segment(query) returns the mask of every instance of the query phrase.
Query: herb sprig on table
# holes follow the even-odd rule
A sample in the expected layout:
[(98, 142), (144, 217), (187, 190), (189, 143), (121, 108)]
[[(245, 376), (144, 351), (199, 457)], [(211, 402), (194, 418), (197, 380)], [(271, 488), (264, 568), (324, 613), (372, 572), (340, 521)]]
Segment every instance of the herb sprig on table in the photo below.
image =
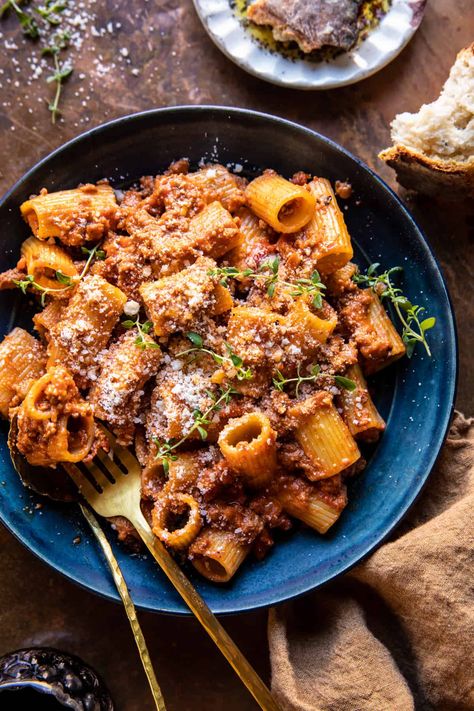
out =
[(209, 275), (220, 277), (220, 285), (228, 286), (228, 279), (248, 278), (256, 280), (262, 280), (267, 288), (267, 294), (271, 299), (274, 295), (277, 284), (291, 288), (291, 296), (299, 296), (308, 295), (312, 297), (312, 303), (314, 308), (319, 309), (322, 307), (322, 301), (323, 291), (327, 288), (321, 281), (318, 271), (314, 270), (310, 278), (303, 278), (290, 282), (279, 279), (279, 271), (280, 259), (278, 256), (265, 262), (256, 271), (249, 269), (240, 270), (235, 267), (221, 267), (209, 270)]
[(14, 12), (19, 22), (24, 34), (31, 39), (35, 40), (39, 38), (39, 28), (33, 16), (24, 10), (19, 6), (22, 4), (21, 0), (7, 0), (0, 8), (0, 20), (10, 11)]
[(421, 318), (425, 311), (425, 307), (413, 304), (408, 299), (403, 293), (401, 289), (393, 284), (392, 277), (404, 270), (401, 266), (394, 267), (380, 274), (376, 274), (380, 263), (373, 263), (368, 268), (366, 274), (356, 273), (352, 278), (356, 284), (371, 288), (373, 292), (377, 294), (381, 300), (387, 300), (391, 302), (402, 325), (402, 339), (406, 346), (406, 352), (409, 359), (413, 354), (414, 349), (418, 342), (423, 345), (427, 353), (431, 358), (431, 351), (426, 338), (426, 332), (434, 327), (436, 323), (436, 317)]
[(44, 4), (36, 4), (30, 3), (27, 8), (22, 0), (7, 0), (0, 8), (0, 19), (13, 12), (18, 20), (24, 35), (31, 40), (40, 44), (42, 56), (51, 56), (54, 72), (45, 78), (48, 84), (55, 83), (55, 92), (52, 101), (48, 102), (48, 108), (51, 113), (51, 120), (54, 125), (60, 113), (59, 105), (64, 83), (74, 70), (71, 62), (61, 62), (59, 58), (60, 53), (68, 48), (71, 38), (69, 33), (61, 28), (62, 18), (61, 13), (68, 8), (68, 0), (44, 0)]
[(57, 85), (53, 101), (48, 104), (48, 108), (51, 113), (52, 123), (55, 124), (57, 118), (60, 114), (59, 103), (64, 82), (72, 74), (73, 68), (70, 62), (60, 62), (59, 57), (61, 51), (67, 49), (70, 39), (70, 35), (65, 31), (54, 36), (52, 44), (42, 49), (42, 55), (51, 55), (54, 63), (54, 73), (48, 76), (46, 80), (49, 84), (53, 82)]
[(45, 287), (36, 282), (33, 275), (27, 274), (22, 280), (14, 280), (13, 283), (21, 290), (23, 294), (27, 293), (28, 288), (32, 288), (41, 293), (41, 297), (40, 301), (42, 306), (45, 306), (46, 296), (50, 293), (57, 294), (69, 290), (78, 284), (88, 272), (93, 259), (99, 260), (105, 258), (105, 253), (99, 249), (100, 243), (90, 250), (82, 246), (82, 251), (88, 254), (88, 258), (79, 276), (70, 276), (65, 274), (60, 270), (55, 270), (55, 277), (59, 283), (64, 284), (64, 288), (59, 288)]
[(207, 439), (208, 432), (207, 428), (212, 419), (212, 415), (220, 410), (229, 403), (233, 396), (240, 394), (231, 386), (227, 386), (226, 388), (220, 387), (220, 393), (216, 394), (210, 391), (206, 391), (213, 403), (203, 413), (200, 409), (195, 409), (192, 414), (194, 422), (190, 429), (181, 439), (177, 440), (170, 439), (163, 442), (156, 437), (151, 438), (157, 447), (156, 459), (161, 461), (165, 475), (168, 475), (170, 462), (177, 460), (176, 449), (180, 447), (196, 430), (203, 441)]

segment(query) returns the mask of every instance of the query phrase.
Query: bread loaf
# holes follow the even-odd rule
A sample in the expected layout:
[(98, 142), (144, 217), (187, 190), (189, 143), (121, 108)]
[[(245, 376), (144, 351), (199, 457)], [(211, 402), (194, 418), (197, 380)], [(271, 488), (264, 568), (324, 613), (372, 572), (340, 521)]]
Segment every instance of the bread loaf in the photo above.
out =
[(380, 153), (379, 157), (396, 170), (398, 182), (404, 186), (426, 194), (440, 196), (450, 199), (474, 196), (474, 43), (459, 53), (438, 99), (432, 103), (423, 105), (416, 114), (403, 113), (396, 116), (391, 125), (391, 135), (394, 145)]

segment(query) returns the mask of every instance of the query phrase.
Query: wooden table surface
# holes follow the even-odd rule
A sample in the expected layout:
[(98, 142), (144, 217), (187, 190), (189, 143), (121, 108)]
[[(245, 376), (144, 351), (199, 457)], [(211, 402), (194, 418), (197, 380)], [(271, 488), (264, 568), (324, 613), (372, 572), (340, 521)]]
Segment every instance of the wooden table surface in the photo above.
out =
[[(392, 172), (376, 158), (378, 151), (389, 143), (389, 122), (398, 111), (415, 109), (436, 97), (458, 50), (474, 39), (473, 0), (430, 0), (421, 28), (401, 55), (377, 75), (353, 86), (336, 90), (308, 93), (274, 87), (244, 73), (223, 56), (208, 39), (189, 0), (104, 0), (100, 3), (86, 0), (75, 5), (90, 9), (91, 18), (82, 49), (75, 52), (75, 70), (64, 90), (64, 120), (52, 127), (44, 99), (51, 91), (42, 78), (31, 78), (31, 43), (23, 41), (14, 17), (0, 23), (0, 193), (7, 189), (38, 159), (81, 131), (110, 119), (143, 109), (178, 104), (216, 104), (246, 107), (280, 115), (320, 131), (356, 154), (396, 188)], [(145, 711), (152, 708), (145, 681), (122, 609), (75, 586), (41, 563), (2, 527), (0, 535), (0, 654), (24, 646), (51, 645), (80, 655), (103, 674), (120, 711)], [(257, 708), (235, 676), (194, 621), (141, 613), (141, 620), (170, 711), (244, 711)], [(474, 376), (473, 335), (474, 268), (473, 257), (474, 214), (472, 206), (448, 207), (420, 198), (407, 201), (436, 251), (450, 289), (458, 321), (460, 352), (459, 408), (473, 415)], [(268, 679), (269, 669), (266, 636), (266, 613), (261, 612), (227, 619), (223, 623), (259, 671)]]

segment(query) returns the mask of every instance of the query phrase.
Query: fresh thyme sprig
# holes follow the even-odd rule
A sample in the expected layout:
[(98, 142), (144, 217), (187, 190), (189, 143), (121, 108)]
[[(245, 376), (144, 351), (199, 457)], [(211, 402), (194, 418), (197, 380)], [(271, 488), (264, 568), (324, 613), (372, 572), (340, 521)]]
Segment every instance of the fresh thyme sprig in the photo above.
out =
[(427, 331), (433, 328), (436, 323), (436, 317), (428, 317), (420, 320), (421, 315), (426, 311), (425, 307), (412, 304), (399, 288), (392, 283), (392, 276), (404, 270), (401, 266), (394, 267), (380, 274), (376, 273), (380, 263), (374, 263), (369, 266), (366, 275), (358, 273), (354, 274), (352, 278), (356, 284), (369, 287), (383, 300), (390, 300), (403, 327), (402, 338), (406, 346), (407, 357), (411, 357), (417, 343), (422, 343), (427, 353), (431, 358), (431, 351), (425, 335)]
[(319, 272), (315, 269), (309, 279), (304, 278), (298, 279), (293, 282), (289, 282), (278, 279), (280, 260), (278, 256), (265, 262), (256, 271), (249, 269), (240, 270), (235, 267), (221, 267), (209, 270), (209, 275), (220, 277), (220, 285), (228, 286), (228, 280), (238, 278), (248, 278), (256, 280), (260, 279), (263, 280), (267, 288), (267, 294), (271, 299), (274, 295), (277, 283), (292, 289), (291, 296), (296, 296), (311, 295), (314, 308), (319, 309), (322, 307), (322, 293), (327, 287), (321, 282)]
[(50, 287), (45, 287), (35, 281), (34, 276), (29, 274), (25, 275), (24, 279), (20, 280), (13, 280), (13, 282), (25, 295), (29, 286), (41, 293), (40, 303), (44, 307), (47, 293), (58, 293), (66, 291), (72, 288), (81, 281), (88, 271), (91, 263), (94, 258), (98, 259), (102, 259), (106, 256), (103, 251), (98, 249), (100, 243), (93, 248), (89, 249), (82, 247), (82, 251), (88, 254), (88, 258), (80, 275), (72, 277), (65, 274), (59, 270), (55, 270), (55, 276), (58, 282), (65, 285), (63, 288), (57, 289)]
[(45, 0), (45, 4), (35, 8), (36, 12), (47, 22), (51, 25), (56, 26), (61, 23), (61, 19), (59, 15), (67, 8), (67, 3), (56, 0)]
[[(14, 12), (20, 24), (24, 35), (34, 41), (38, 40), (43, 47), (41, 51), (41, 55), (50, 55), (53, 61), (54, 69), (53, 73), (46, 78), (47, 83), (54, 82), (56, 87), (53, 100), (48, 103), (48, 108), (51, 113), (52, 124), (56, 123), (56, 119), (60, 113), (59, 104), (64, 83), (73, 71), (72, 63), (68, 62), (61, 63), (59, 59), (60, 52), (68, 48), (71, 37), (67, 31), (59, 31), (62, 20), (61, 14), (68, 6), (68, 0), (44, 0), (43, 4), (35, 5), (31, 4), (32, 13), (27, 11), (23, 7), (23, 0), (7, 0), (0, 8), (0, 19), (9, 11)], [(36, 19), (32, 12), (36, 13)]]
[(318, 364), (314, 364), (309, 368), (310, 375), (306, 376), (301, 374), (301, 364), (299, 364), (297, 370), (297, 378), (285, 378), (279, 369), (276, 372), (276, 377), (273, 378), (273, 383), (276, 389), (282, 392), (287, 385), (291, 383), (296, 383), (295, 394), (298, 398), (300, 388), (303, 382), (315, 382), (320, 373), (320, 367)]
[(59, 103), (64, 82), (72, 73), (74, 67), (69, 63), (61, 63), (59, 60), (59, 55), (62, 50), (66, 49), (69, 44), (70, 36), (68, 32), (63, 32), (56, 35), (52, 44), (42, 50), (43, 56), (48, 54), (53, 57), (54, 65), (54, 73), (47, 77), (46, 81), (49, 83), (56, 82), (56, 89), (53, 101), (48, 104), (48, 108), (51, 112), (51, 119), (53, 124), (56, 124), (56, 119), (60, 114)]
[(0, 8), (0, 20), (10, 9), (15, 13), (22, 28), (23, 34), (34, 40), (38, 39), (40, 35), (38, 26), (34, 18), (20, 7), (21, 0), (7, 0)]
[(147, 321), (143, 323), (140, 322), (139, 317), (135, 321), (131, 320), (122, 321), (121, 324), (126, 330), (137, 327), (138, 335), (134, 343), (137, 347), (143, 350), (147, 348), (157, 349), (161, 347), (154, 341), (146, 339), (144, 335), (148, 335), (153, 327), (152, 321)]
[[(301, 385), (305, 382), (315, 382), (321, 374), (321, 370), (318, 364), (311, 365), (309, 369), (309, 375), (302, 375), (301, 370), (301, 364), (299, 364), (297, 370), (297, 377), (293, 378), (285, 378), (281, 371), (277, 370), (276, 375), (273, 379), (273, 383), (276, 389), (283, 392), (287, 384), (296, 383), (295, 392), (295, 396), (298, 397)], [(357, 387), (355, 382), (344, 376), (336, 375), (333, 380), (341, 387), (349, 391), (353, 391)]]
[(251, 369), (244, 367), (244, 362), (242, 358), (235, 353), (230, 345), (226, 343), (227, 356), (223, 356), (210, 349), (203, 348), (203, 340), (201, 336), (194, 332), (189, 332), (185, 335), (195, 347), (183, 351), (177, 354), (177, 357), (196, 352), (204, 353), (210, 356), (218, 365), (222, 365), (226, 362), (232, 365), (236, 371), (236, 378), (240, 381), (253, 379), (253, 373)]
[(180, 447), (196, 430), (203, 441), (207, 439), (207, 427), (212, 421), (212, 415), (220, 410), (223, 406), (229, 404), (232, 396), (240, 394), (231, 386), (224, 388), (220, 387), (220, 393), (218, 396), (210, 391), (206, 391), (212, 401), (212, 405), (203, 412), (198, 409), (193, 411), (192, 416), (194, 421), (189, 431), (178, 440), (172, 439), (162, 442), (156, 437), (151, 438), (157, 446), (157, 452), (155, 456), (156, 460), (161, 460), (165, 475), (168, 475), (170, 462), (177, 459), (176, 449)]

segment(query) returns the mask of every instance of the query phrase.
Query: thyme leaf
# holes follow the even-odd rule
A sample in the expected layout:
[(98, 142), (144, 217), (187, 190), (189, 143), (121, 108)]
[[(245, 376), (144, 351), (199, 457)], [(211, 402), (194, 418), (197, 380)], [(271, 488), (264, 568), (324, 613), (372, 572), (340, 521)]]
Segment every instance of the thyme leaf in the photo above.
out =
[(336, 384), (345, 389), (352, 392), (357, 388), (357, 384), (352, 380), (344, 376), (336, 375), (334, 379)]
[(67, 7), (67, 3), (56, 0), (46, 0), (44, 4), (40, 6), (35, 8), (36, 12), (47, 22), (51, 25), (56, 26), (61, 23), (61, 19), (59, 16)]
[[(298, 397), (299, 395), (301, 385), (305, 382), (311, 382), (315, 383), (321, 374), (321, 370), (319, 364), (312, 364), (310, 367), (307, 375), (302, 374), (301, 369), (301, 364), (299, 364), (297, 370), (297, 377), (293, 378), (285, 378), (281, 371), (277, 370), (274, 378), (273, 379), (273, 385), (278, 391), (283, 392), (286, 386), (290, 384), (295, 384), (295, 396)], [(353, 391), (357, 387), (355, 382), (344, 376), (336, 375), (334, 378), (334, 382), (341, 387), (349, 391)]]

